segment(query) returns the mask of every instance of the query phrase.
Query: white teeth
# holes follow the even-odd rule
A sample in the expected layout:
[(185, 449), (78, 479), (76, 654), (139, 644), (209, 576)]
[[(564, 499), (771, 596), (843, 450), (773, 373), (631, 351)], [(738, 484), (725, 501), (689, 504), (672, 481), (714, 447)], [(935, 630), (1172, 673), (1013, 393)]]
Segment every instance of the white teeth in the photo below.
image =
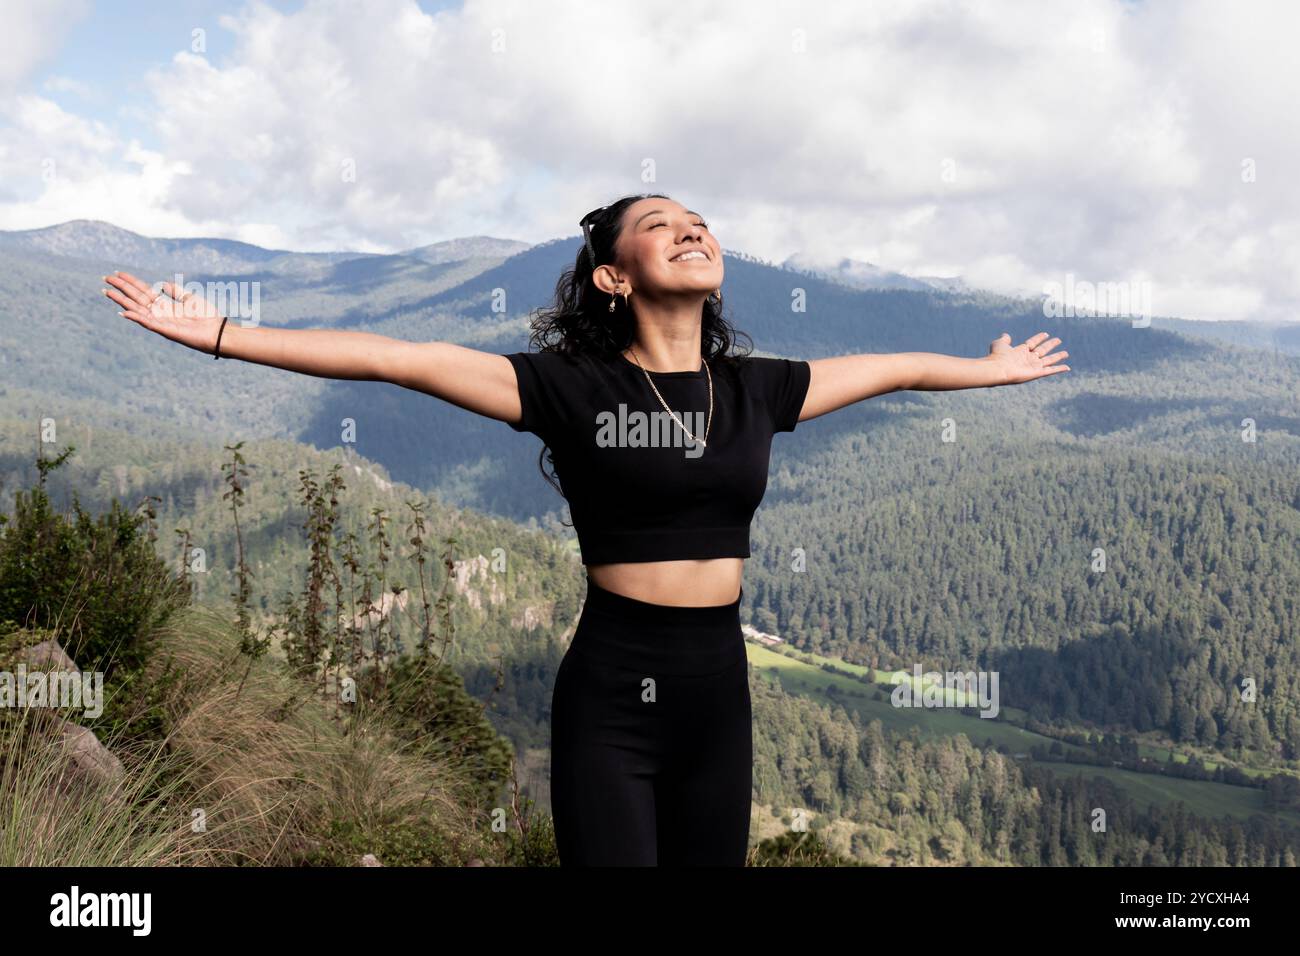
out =
[(673, 258), (671, 261), (680, 261), (692, 258), (697, 258), (708, 259), (702, 252), (696, 251), (689, 251)]

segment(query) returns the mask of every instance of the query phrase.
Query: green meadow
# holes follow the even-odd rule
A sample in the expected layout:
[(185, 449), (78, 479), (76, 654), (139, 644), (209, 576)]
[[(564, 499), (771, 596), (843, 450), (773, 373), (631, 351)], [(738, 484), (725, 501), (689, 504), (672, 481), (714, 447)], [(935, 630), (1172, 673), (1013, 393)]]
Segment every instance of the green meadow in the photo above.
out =
[[(812, 696), (826, 704), (837, 703), (858, 713), (865, 719), (878, 719), (888, 728), (904, 733), (916, 726), (923, 734), (938, 735), (966, 734), (973, 742), (982, 745), (990, 740), (995, 747), (1004, 745), (1013, 753), (1027, 752), (1035, 743), (1050, 746), (1053, 740), (1042, 735), (1026, 731), (1004, 719), (1005, 710), (996, 718), (969, 717), (956, 711), (916, 707), (894, 707), (890, 700), (888, 687), (868, 686), (849, 676), (830, 672), (752, 642), (746, 644), (749, 660), (766, 680), (778, 680), (786, 692)], [(818, 656), (818, 660), (865, 676), (869, 669)], [(893, 672), (875, 671), (875, 679), (882, 682), (889, 680)], [(1079, 750), (1063, 744), (1067, 751)]]
[[(1033, 745), (1051, 746), (1055, 739), (1015, 726), (1025, 712), (1003, 706), (995, 719), (970, 716), (951, 709), (892, 706), (889, 685), (896, 672), (875, 670), (833, 658), (799, 652), (780, 652), (747, 640), (747, 655), (761, 679), (779, 683), (787, 693), (809, 696), (824, 704), (837, 704), (856, 713), (864, 720), (879, 719), (885, 727), (904, 734), (915, 726), (924, 736), (965, 734), (974, 744), (1005, 748), (1013, 754), (1027, 754)], [(1059, 773), (1104, 777), (1141, 805), (1153, 804), (1164, 807), (1182, 800), (1191, 812), (1202, 816), (1247, 819), (1254, 814), (1265, 813), (1263, 791), (1207, 781), (1187, 780), (1091, 764), (1053, 761), (1044, 764)], [(1142, 746), (1139, 751), (1145, 756), (1167, 761), (1169, 749)], [(1300, 814), (1285, 812), (1272, 814), (1294, 825), (1300, 825)], [(1080, 748), (1061, 742), (1066, 754), (1084, 752)], [(848, 674), (871, 678), (877, 684), (868, 686)], [(951, 692), (944, 694), (952, 707), (961, 705)], [(830, 665), (846, 674), (824, 671), (820, 664)], [(1185, 763), (1188, 755), (1176, 754), (1175, 759)], [(916, 684), (910, 672), (905, 679)], [(971, 706), (979, 706), (972, 694)]]

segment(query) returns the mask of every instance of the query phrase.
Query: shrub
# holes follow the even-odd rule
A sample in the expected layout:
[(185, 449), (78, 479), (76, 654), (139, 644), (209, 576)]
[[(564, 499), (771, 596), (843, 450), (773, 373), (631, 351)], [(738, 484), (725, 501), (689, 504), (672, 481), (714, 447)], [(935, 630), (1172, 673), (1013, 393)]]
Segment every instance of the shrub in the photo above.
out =
[(387, 723), (399, 737), (453, 763), (472, 781), (474, 797), (480, 804), (491, 805), (497, 801), (510, 769), (511, 755), (509, 746), (498, 734), (484, 714), (484, 705), (467, 692), (460, 676), (449, 666), (427, 657), (406, 656), (392, 661), (382, 672), (372, 665), (362, 670), (357, 679), (357, 690), (362, 699), (378, 707)]
[(109, 511), (92, 518), (75, 500), (72, 515), (64, 516), (55, 512), (42, 485), (28, 492), (16, 492), (13, 515), (0, 521), (0, 625), (57, 630), (62, 646), (82, 670), (102, 670), (108, 680), (115, 668), (137, 671), (145, 655), (136, 638), (162, 624), (173, 611), (190, 603), (190, 589), (185, 578), (170, 571), (154, 549), (145, 515), (134, 515), (114, 499)]

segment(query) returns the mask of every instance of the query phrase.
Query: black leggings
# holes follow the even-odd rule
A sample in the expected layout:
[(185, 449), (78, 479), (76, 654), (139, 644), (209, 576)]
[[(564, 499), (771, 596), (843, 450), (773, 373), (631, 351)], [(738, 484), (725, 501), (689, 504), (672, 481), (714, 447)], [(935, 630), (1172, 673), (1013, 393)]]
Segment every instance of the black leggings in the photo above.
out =
[(552, 699), (551, 803), (561, 865), (644, 866), (662, 865), (743, 866), (747, 852), (752, 790), (752, 729), (747, 660), (739, 620), (740, 596), (731, 604), (681, 607), (648, 603), (600, 588), (589, 577), (587, 595), (574, 637), (558, 668)]

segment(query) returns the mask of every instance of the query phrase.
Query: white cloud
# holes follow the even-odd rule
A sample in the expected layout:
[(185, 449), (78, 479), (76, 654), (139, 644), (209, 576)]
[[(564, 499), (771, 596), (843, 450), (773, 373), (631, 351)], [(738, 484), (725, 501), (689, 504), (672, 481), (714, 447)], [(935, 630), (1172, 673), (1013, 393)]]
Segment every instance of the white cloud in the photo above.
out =
[(68, 76), (55, 75), (46, 80), (42, 87), (51, 92), (65, 92), (73, 94), (84, 99), (89, 99), (96, 96), (96, 92), (88, 85)]
[(0, 101), (13, 93), (29, 75), (57, 51), (69, 30), (90, 12), (88, 0), (41, 0), (35, 3), (6, 4), (3, 11), (3, 28), (0, 32)]
[[(724, 245), (777, 261), (796, 251), (828, 259), (850, 256), (914, 274), (963, 274), (972, 284), (1031, 290), (1069, 274), (1095, 283), (1150, 278), (1157, 309), (1196, 317), (1294, 319), (1300, 298), (1300, 201), (1287, 178), (1300, 159), (1300, 126), (1289, 121), (1300, 65), (1288, 48), (1300, 16), (1289, 2), (1126, 4), (1097, 0), (1052, 5), (1026, 0), (999, 3), (647, 4), (640, 0), (607, 0), (596, 7), (536, 2), (468, 2), (463, 9), (426, 15), (408, 0), (370, 0), (361, 20), (353, 4), (317, 0), (288, 15), (256, 1), (218, 22), (234, 35), (234, 49), (221, 60), (180, 53), (145, 77), (162, 156), (133, 151), (98, 127), (29, 103), (17, 122), (46, 149), (101, 163), (100, 180), (0, 207), (0, 221), (13, 222), (39, 208), (47, 221), (93, 215), (144, 232), (220, 234), (295, 248), (400, 248), (458, 235), (492, 234), (535, 241), (574, 233), (581, 213), (624, 192), (668, 191), (707, 215)], [(657, 182), (640, 181), (645, 161), (653, 161)], [(1246, 160), (1254, 162), (1256, 182), (1241, 181)]]

